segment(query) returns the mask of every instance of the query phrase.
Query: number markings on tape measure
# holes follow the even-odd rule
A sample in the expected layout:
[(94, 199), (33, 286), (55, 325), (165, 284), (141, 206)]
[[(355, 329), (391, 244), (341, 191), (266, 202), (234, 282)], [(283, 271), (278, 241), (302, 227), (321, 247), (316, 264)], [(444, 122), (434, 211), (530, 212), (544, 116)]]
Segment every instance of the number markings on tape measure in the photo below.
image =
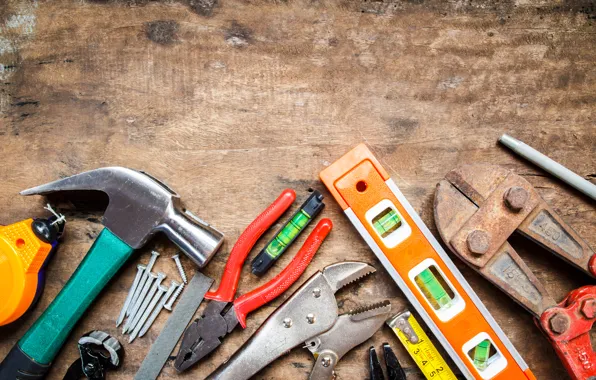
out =
[(457, 378), (416, 320), (412, 314), (408, 311), (404, 311), (388, 320), (387, 324), (394, 332), (416, 363), (427, 379), (453, 380), (457, 380)]

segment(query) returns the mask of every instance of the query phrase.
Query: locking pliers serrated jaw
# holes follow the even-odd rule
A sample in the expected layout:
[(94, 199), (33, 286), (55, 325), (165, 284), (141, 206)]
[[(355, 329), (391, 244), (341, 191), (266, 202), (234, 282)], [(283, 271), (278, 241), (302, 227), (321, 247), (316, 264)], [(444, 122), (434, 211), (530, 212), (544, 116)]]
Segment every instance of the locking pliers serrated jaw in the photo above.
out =
[(373, 334), (381, 328), (388, 317), (391, 309), (390, 302), (386, 300), (379, 303), (357, 309), (346, 314), (341, 315), (331, 329), (306, 342), (306, 346), (313, 354), (316, 359), (316, 361), (310, 375), (309, 380), (320, 380), (331, 379), (338, 361), (348, 352), (353, 348), (369, 339)]
[[(333, 351), (337, 358), (333, 366), (325, 360), (321, 365), (332, 370), (339, 359), (352, 348), (370, 337), (382, 326), (390, 311), (390, 304), (385, 302), (340, 316), (335, 295), (336, 291), (351, 283), (355, 282), (374, 272), (375, 268), (363, 262), (342, 262), (328, 266), (315, 274), (308, 280), (283, 304), (269, 317), (257, 331), (231, 358), (207, 378), (210, 379), (248, 379), (279, 357), (299, 345), (308, 345), (309, 349)], [(346, 341), (344, 344), (334, 343), (341, 334)], [(313, 370), (316, 379), (326, 378), (317, 376), (317, 371)], [(346, 340), (345, 334), (354, 335)]]

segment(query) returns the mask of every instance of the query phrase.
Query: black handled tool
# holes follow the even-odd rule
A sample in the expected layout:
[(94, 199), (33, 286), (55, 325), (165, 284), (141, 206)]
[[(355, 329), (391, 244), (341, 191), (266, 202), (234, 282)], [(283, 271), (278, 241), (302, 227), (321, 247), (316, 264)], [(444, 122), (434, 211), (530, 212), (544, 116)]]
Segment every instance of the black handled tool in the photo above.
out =
[(121, 365), (123, 351), (122, 347), (118, 340), (103, 331), (92, 331), (79, 339), (78, 346), (80, 352), (80, 356), (69, 368), (63, 380), (76, 380), (84, 378), (92, 380), (104, 380), (106, 377), (105, 371), (116, 369)]
[[(395, 354), (388, 343), (383, 343), (383, 348), (388, 380), (406, 380), (406, 375)], [(385, 380), (382, 369), (374, 347), (372, 345), (369, 349), (369, 355), (370, 377), (371, 380)]]
[(314, 218), (322, 211), (325, 205), (322, 201), (324, 197), (319, 191), (313, 189), (312, 193), (287, 223), (276, 233), (274, 238), (265, 246), (251, 263), (252, 269), (252, 273), (260, 276), (266, 273), (274, 263), (285, 251)]

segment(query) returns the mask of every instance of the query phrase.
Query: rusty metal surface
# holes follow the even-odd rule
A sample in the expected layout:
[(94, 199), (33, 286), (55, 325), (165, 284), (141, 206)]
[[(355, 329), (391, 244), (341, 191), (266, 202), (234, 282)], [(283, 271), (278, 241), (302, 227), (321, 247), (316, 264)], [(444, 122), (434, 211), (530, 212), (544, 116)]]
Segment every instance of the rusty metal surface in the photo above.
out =
[(440, 235), (454, 253), (533, 314), (539, 317), (546, 309), (555, 305), (555, 301), (507, 241), (510, 235), (516, 230), (585, 272), (592, 275), (590, 260), (594, 254), (590, 247), (552, 210), (525, 179), (501, 167), (488, 165), (467, 165), (449, 172), (437, 186), (434, 205), (435, 221)]
[(532, 314), (538, 317), (548, 308), (556, 304), (556, 302), (533, 273), (527, 266), (510, 244), (506, 242), (486, 265), (478, 271), (495, 285), (511, 297)]
[(463, 256), (448, 243), (477, 211), (478, 207), (466, 197), (447, 180), (442, 180), (437, 186), (434, 204), (435, 223), (442, 238), (449, 248), (465, 262), (480, 273), (531, 313), (536, 316), (540, 316), (543, 311), (550, 306), (555, 305), (554, 300), (512, 247), (506, 242), (495, 252), (490, 260), (481, 268), (469, 261), (469, 256)]
[[(453, 249), (457, 251), (459, 255), (464, 256), (469, 263), (482, 268), (530, 213), (539, 203), (539, 197), (530, 184), (524, 179), (511, 173), (500, 183), (496, 187), (479, 208), (451, 239), (449, 243)], [(511, 188), (523, 188), (530, 196), (519, 211), (512, 210), (504, 203), (504, 196)], [(486, 235), (488, 239), (488, 246), (485, 253), (480, 254), (471, 252), (469, 243), (477, 239), (479, 235)], [(482, 171), (486, 173), (484, 166)], [(457, 182), (453, 186), (458, 187)]]
[[(525, 179), (501, 167), (489, 165), (465, 165), (448, 173), (445, 178), (452, 185), (469, 201), (480, 207), (480, 211), (469, 217), (467, 225), (458, 227), (461, 231), (452, 237), (455, 241), (451, 243), (458, 252), (471, 258), (470, 262), (478, 266), (483, 266), (512, 232), (516, 230), (561, 258), (592, 276), (596, 275), (590, 265), (594, 252), (580, 236), (552, 210)], [(457, 205), (452, 206), (462, 208), (465, 215), (471, 212), (471, 208), (463, 206), (466, 202), (451, 191), (446, 198), (454, 198)], [(488, 249), (482, 246), (487, 236), (490, 241)], [(435, 201), (436, 210), (439, 202)], [(446, 202), (445, 198), (440, 202)]]
[(594, 277), (595, 274), (590, 266), (590, 260), (594, 256), (594, 252), (582, 238), (566, 223), (562, 220), (560, 216), (543, 201), (521, 224), (517, 230), (521, 233), (581, 270)]
[(504, 168), (493, 165), (479, 164), (477, 165), (464, 165), (453, 170), (446, 174), (445, 178), (468, 198), (477, 205), (482, 204), (485, 200), (510, 173), (509, 171)]

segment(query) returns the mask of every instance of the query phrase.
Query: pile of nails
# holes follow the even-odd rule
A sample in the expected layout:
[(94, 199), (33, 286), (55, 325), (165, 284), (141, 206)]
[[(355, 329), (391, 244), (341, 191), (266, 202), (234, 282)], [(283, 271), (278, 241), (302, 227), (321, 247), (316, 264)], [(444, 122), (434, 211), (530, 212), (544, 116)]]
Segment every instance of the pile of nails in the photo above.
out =
[(154, 251), (147, 265), (137, 264), (137, 273), (131, 286), (123, 307), (119, 315), (116, 326), (120, 326), (126, 318), (122, 332), (125, 334), (130, 334), (129, 343), (131, 343), (135, 338), (144, 336), (163, 309), (171, 311), (174, 303), (182, 291), (187, 282), (187, 278), (178, 255), (172, 257), (176, 263), (182, 282), (172, 280), (170, 286), (166, 287), (162, 285), (163, 280), (167, 277), (163, 272), (153, 273), (152, 270), (155, 263), (160, 254)]

